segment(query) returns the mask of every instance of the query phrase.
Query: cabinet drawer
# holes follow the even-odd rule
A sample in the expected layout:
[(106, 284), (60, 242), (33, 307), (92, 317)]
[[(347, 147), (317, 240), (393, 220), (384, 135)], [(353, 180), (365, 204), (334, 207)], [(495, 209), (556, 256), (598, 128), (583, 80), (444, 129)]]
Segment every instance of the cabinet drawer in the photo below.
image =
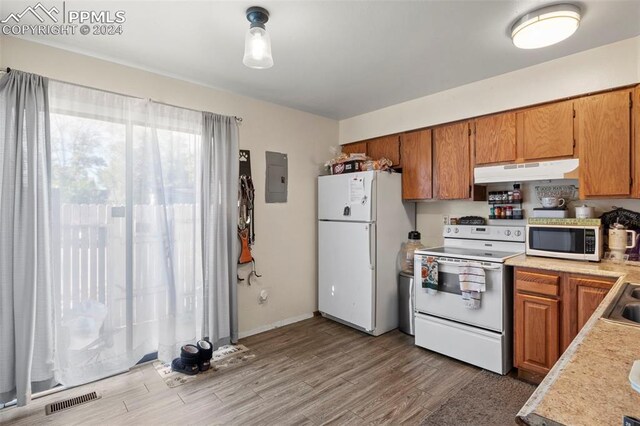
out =
[(556, 297), (559, 296), (559, 286), (561, 279), (561, 275), (559, 274), (536, 271), (522, 270), (518, 269), (516, 272), (515, 287), (517, 291), (525, 292)]
[(512, 361), (507, 354), (507, 345), (504, 340), (510, 338), (504, 334), (492, 332), (462, 324), (422, 314), (415, 314), (415, 345), (434, 351), (503, 375), (508, 373), (512, 367)]

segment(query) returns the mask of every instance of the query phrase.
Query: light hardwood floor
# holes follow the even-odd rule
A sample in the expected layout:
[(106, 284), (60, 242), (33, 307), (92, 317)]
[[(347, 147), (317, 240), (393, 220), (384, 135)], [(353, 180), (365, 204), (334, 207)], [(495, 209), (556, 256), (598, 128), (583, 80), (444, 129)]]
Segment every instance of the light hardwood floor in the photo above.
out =
[[(430, 413), (446, 402), (450, 396), (474, 378), (481, 370), (414, 346), (413, 338), (396, 330), (378, 337), (373, 337), (321, 317), (317, 317), (240, 340), (256, 357), (233, 368), (221, 369), (209, 377), (174, 388), (168, 388), (150, 364), (134, 368), (130, 372), (35, 400), (28, 407), (0, 409), (0, 424), (200, 424), (277, 425), (300, 424), (308, 425), (331, 424), (418, 424)], [(44, 415), (44, 405), (50, 402), (75, 396), (93, 390), (99, 391), (102, 399), (48, 416)]]

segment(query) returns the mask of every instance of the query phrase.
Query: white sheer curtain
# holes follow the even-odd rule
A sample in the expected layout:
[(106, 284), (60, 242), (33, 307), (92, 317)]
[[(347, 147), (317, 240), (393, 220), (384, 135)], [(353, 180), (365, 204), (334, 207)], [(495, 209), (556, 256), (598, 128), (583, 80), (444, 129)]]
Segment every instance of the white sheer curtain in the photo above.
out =
[(29, 400), (32, 392), (47, 389), (53, 384), (53, 363), (54, 341), (51, 265), (50, 190), (50, 146), (47, 89), (48, 80), (43, 77), (14, 70), (0, 78), (0, 404), (16, 399), (18, 405), (25, 405)]
[(146, 355), (159, 351), (159, 358), (168, 361), (175, 357), (181, 344), (194, 341), (201, 328), (202, 269), (198, 237), (200, 233), (199, 178), (202, 120), (202, 113), (59, 82), (50, 82), (52, 160), (53, 274), (56, 302), (56, 327), (58, 334), (56, 357), (56, 379), (66, 385), (85, 383), (129, 368)]

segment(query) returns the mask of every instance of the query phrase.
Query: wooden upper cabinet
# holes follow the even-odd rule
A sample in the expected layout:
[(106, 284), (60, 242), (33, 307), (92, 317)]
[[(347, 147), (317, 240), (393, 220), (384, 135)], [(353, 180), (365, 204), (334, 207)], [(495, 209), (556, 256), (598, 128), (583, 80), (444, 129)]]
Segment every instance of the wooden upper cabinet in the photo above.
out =
[(366, 142), (362, 141), (364, 142), (358, 142), (342, 145), (342, 153), (350, 154), (357, 153), (367, 153), (367, 149)]
[(438, 127), (433, 132), (434, 182), (434, 196), (438, 199), (467, 199), (471, 197), (471, 172), (469, 122), (456, 124)]
[(386, 158), (392, 161), (393, 166), (396, 166), (400, 164), (400, 139), (399, 135), (392, 135), (369, 140), (367, 142), (367, 155), (374, 160), (377, 160), (381, 158)]
[(559, 357), (559, 301), (554, 299), (515, 292), (515, 296), (514, 353), (514, 363), (517, 368), (540, 374), (546, 374), (552, 367)]
[(433, 177), (432, 174), (432, 131), (428, 129), (420, 131), (407, 133), (401, 135), (400, 144), (400, 154), (402, 161), (402, 198), (406, 200), (418, 200), (431, 199), (433, 195), (432, 186)]
[(561, 157), (570, 157), (574, 155), (574, 134), (573, 101), (564, 101), (520, 111), (516, 114), (518, 131), (518, 157), (524, 160), (537, 160)]
[(597, 197), (625, 197), (631, 195), (631, 90), (621, 90), (582, 98), (576, 101), (576, 117), (577, 121), (580, 165), (580, 198)]
[(572, 274), (567, 276), (564, 282), (563, 295), (563, 319), (562, 350), (564, 351), (589, 319), (606, 296), (608, 292), (612, 287), (616, 280), (615, 278), (593, 277), (576, 275)]
[(516, 161), (516, 114), (512, 112), (482, 118), (475, 120), (475, 163), (480, 165), (485, 164), (511, 162)]

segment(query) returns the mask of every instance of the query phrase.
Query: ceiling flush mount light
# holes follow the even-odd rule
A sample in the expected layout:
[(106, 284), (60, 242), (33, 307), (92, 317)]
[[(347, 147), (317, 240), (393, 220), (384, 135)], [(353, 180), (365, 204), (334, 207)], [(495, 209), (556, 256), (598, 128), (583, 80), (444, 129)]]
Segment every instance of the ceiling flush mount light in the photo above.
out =
[(538, 9), (523, 16), (513, 25), (511, 35), (514, 45), (519, 48), (526, 49), (534, 49), (549, 46), (557, 43), (571, 36), (577, 29), (580, 23), (581, 16), (580, 10), (577, 6), (569, 4), (559, 4)]
[(246, 10), (246, 17), (251, 23), (250, 27), (245, 38), (245, 48), (243, 62), (247, 67), (258, 69), (266, 69), (273, 66), (273, 60), (271, 50), (271, 43), (269, 35), (266, 31), (265, 24), (268, 20), (269, 16), (269, 12), (265, 9), (261, 7), (252, 7)]

